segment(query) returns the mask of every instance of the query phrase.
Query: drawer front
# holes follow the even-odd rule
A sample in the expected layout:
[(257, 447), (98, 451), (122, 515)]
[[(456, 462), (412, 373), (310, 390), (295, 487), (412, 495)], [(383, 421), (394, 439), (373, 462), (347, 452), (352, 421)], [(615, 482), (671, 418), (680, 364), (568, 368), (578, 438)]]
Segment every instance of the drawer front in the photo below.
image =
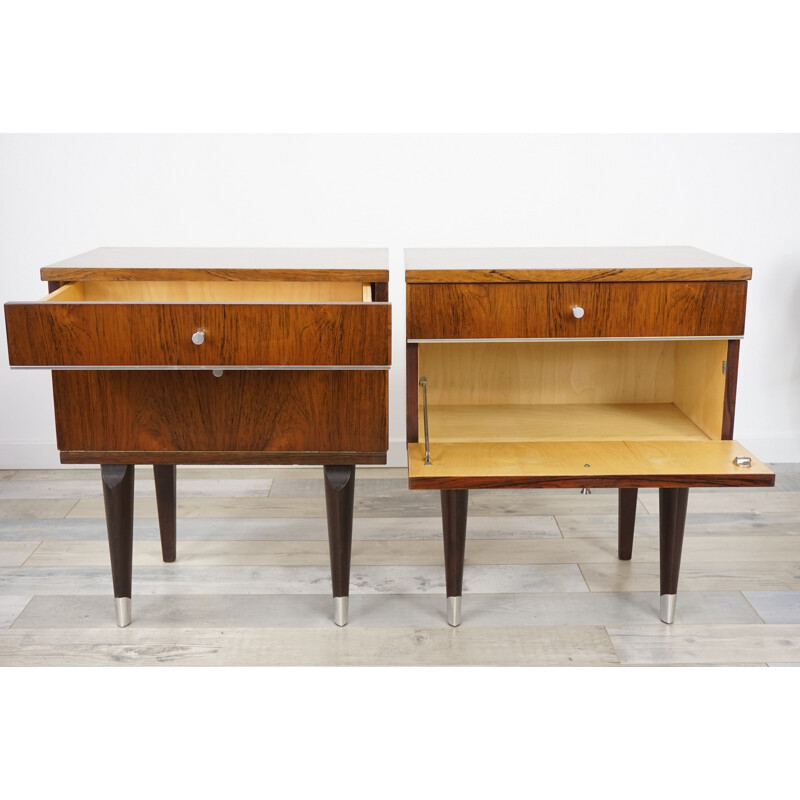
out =
[[(387, 366), (390, 362), (390, 308), (389, 304), (355, 303), (323, 304), (123, 303), (42, 302), (34, 303), (8, 303), (5, 307), (10, 366), (60, 367), (79, 366), (314, 366)], [(192, 335), (202, 330), (203, 344), (193, 344)]]
[[(742, 336), (744, 332), (746, 281), (684, 282), (644, 283), (427, 284), (408, 284), (408, 339), (561, 338), (620, 337)], [(584, 315), (578, 319), (573, 310), (577, 306)]]
[(388, 376), (386, 371), (228, 371), (218, 378), (206, 371), (94, 370), (54, 371), (53, 376), (54, 398), (58, 447), (60, 451), (133, 452), (127, 463), (138, 463), (134, 453), (172, 453), (174, 463), (192, 463), (193, 457), (182, 458), (180, 454), (205, 453), (385, 453), (388, 447), (387, 416), (387, 392)]

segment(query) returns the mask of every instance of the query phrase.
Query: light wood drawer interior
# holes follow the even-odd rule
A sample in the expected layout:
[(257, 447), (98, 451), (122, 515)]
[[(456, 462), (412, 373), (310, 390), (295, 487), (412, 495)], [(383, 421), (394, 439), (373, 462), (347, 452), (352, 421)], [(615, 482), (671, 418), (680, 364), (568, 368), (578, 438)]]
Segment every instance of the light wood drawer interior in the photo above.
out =
[[(418, 345), (419, 376), (427, 379), (428, 415), (431, 442), (450, 442), (608, 440), (696, 440), (721, 439), (726, 377), (723, 370), (728, 344), (725, 340), (697, 341), (660, 341), (632, 342), (427, 343)], [(419, 420), (423, 420), (422, 396), (419, 392)]]
[(42, 299), (49, 302), (200, 302), (218, 303), (303, 302), (370, 302), (372, 298), (372, 288), (370, 283), (336, 281), (183, 281), (85, 281), (66, 284)]

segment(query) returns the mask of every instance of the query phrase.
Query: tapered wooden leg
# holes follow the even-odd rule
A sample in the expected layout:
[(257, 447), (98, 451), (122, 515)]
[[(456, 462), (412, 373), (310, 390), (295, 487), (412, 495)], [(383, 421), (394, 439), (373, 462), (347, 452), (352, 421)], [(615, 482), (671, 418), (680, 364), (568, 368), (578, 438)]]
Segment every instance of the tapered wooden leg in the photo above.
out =
[(324, 476), (333, 596), (334, 602), (334, 620), (337, 625), (344, 626), (348, 623), (349, 583), (352, 537), (355, 472), (355, 465), (324, 466)]
[(632, 556), (638, 489), (634, 488), (620, 488), (619, 492), (618, 511), (618, 559), (623, 560), (630, 560)]
[(448, 621), (451, 626), (458, 626), (461, 622), (461, 602), (468, 508), (468, 489), (449, 490), (441, 490), (441, 501), (442, 509)]
[(130, 615), (132, 571), (134, 482), (134, 465), (102, 465), (101, 469), (110, 555), (117, 621), (118, 626), (124, 627), (130, 624)]
[(689, 488), (659, 488), (660, 567), (660, 613), (662, 621), (669, 624), (674, 620), (675, 606), (688, 499)]
[(176, 465), (154, 465), (155, 487), (163, 561), (170, 563), (176, 561)]

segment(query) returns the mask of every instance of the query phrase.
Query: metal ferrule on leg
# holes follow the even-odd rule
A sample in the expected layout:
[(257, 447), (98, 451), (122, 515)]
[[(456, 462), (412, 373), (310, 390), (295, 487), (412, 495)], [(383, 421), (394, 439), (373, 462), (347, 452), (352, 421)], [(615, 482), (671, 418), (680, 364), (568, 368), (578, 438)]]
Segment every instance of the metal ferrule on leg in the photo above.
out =
[(337, 626), (342, 627), (347, 625), (349, 616), (349, 597), (345, 596), (333, 598), (334, 606), (334, 621)]
[(458, 627), (461, 623), (462, 596), (453, 596), (451, 597), (447, 597), (447, 620), (449, 625), (453, 627)]
[(676, 604), (676, 594), (665, 594), (660, 596), (660, 617), (663, 622), (668, 624), (672, 624), (674, 620)]
[(131, 622), (131, 598), (127, 597), (119, 597), (115, 599), (115, 604), (116, 620), (118, 627), (127, 627)]

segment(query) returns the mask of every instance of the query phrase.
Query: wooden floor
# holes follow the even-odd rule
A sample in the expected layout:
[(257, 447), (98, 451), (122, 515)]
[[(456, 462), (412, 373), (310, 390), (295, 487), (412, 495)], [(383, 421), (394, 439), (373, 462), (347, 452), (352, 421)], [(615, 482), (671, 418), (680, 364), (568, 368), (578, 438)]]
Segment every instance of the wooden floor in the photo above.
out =
[(692, 489), (675, 624), (667, 627), (658, 620), (657, 491), (641, 490), (632, 562), (616, 559), (616, 491), (596, 490), (587, 498), (575, 490), (473, 491), (470, 500), (462, 627), (452, 630), (446, 622), (439, 492), (408, 491), (403, 469), (358, 468), (349, 626), (340, 630), (333, 625), (321, 470), (297, 468), (179, 469), (178, 561), (166, 566), (160, 559), (152, 471), (137, 467), (133, 621), (126, 630), (115, 627), (99, 470), (0, 471), (0, 665), (791, 665), (800, 666), (800, 465), (780, 465), (775, 489)]

